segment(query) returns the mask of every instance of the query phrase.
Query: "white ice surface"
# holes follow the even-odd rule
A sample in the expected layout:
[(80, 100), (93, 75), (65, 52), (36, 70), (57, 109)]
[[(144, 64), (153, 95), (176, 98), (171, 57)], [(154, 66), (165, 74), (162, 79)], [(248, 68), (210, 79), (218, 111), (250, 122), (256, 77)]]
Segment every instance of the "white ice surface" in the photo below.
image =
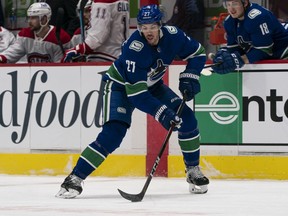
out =
[(83, 193), (78, 197), (74, 199), (59, 199), (54, 196), (58, 191), (65, 176), (59, 176), (55, 177), (47, 176), (26, 176), (0, 175), (0, 216), (61, 216), (126, 215), (194, 215), (220, 215), (233, 216), (237, 215), (252, 216), (268, 216), (288, 215), (288, 181), (254, 180), (211, 180), (208, 193), (203, 195), (190, 194), (188, 191), (188, 185), (183, 178), (161, 178), (153, 177), (146, 194), (142, 202), (133, 203), (122, 198), (118, 192), (117, 188), (129, 193), (140, 193), (147, 178), (115, 178), (89, 177), (85, 180)]

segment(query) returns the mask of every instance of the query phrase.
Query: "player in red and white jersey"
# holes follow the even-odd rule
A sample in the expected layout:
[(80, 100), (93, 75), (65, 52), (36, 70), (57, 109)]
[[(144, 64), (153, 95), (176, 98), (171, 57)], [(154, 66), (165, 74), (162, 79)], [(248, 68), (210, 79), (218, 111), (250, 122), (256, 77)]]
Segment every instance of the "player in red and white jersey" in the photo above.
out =
[[(91, 27), (90, 23), (91, 13), (92, 0), (88, 0), (85, 6), (84, 7), (83, 15), (83, 19), (85, 35), (87, 35), (87, 30)], [(71, 39), (72, 48), (79, 44), (82, 43), (81, 28), (79, 27), (74, 33)], [(77, 6), (77, 10), (80, 11), (80, 5), (81, 1), (80, 0)], [(79, 15), (80, 17), (80, 13), (79, 11)]]
[(10, 45), (14, 43), (16, 39), (13, 33), (1, 26), (0, 27), (0, 52), (2, 52), (7, 49)]
[(65, 52), (65, 57), (61, 60), (64, 62), (69, 62), (76, 58), (80, 55), (88, 55), (93, 53), (93, 59), (90, 55), (88, 61), (96, 61), (100, 62), (107, 61), (112, 61), (116, 60), (119, 56), (121, 51), (121, 46), (124, 41), (128, 38), (129, 34), (129, 4), (128, 0), (93, 0), (91, 7), (91, 17), (90, 22), (91, 28), (88, 29), (86, 34), (85, 41), (80, 43), (73, 48)]
[[(51, 17), (51, 10), (49, 4), (42, 2), (38, 2), (40, 3), (35, 3), (30, 6), (27, 11), (28, 20), (29, 28), (23, 28), (18, 34), (15, 43), (8, 48), (0, 54), (0, 63), (15, 63), (22, 57), (26, 55), (28, 63), (47, 62), (60, 62), (63, 56), (63, 52), (60, 46), (57, 41), (56, 34), (56, 29), (54, 26), (48, 25), (48, 23)], [(64, 49), (68, 49), (71, 48), (70, 36), (65, 31), (61, 29), (60, 34), (60, 40), (62, 43)]]

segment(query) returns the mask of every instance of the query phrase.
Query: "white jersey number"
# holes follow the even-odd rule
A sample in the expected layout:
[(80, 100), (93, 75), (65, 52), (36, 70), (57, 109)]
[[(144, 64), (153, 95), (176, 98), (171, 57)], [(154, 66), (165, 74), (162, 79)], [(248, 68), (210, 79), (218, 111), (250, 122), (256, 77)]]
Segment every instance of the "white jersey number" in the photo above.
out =
[(96, 17), (97, 18), (105, 19), (106, 11), (106, 9), (104, 8), (97, 8)]
[(136, 62), (128, 60), (126, 60), (127, 67), (127, 71), (130, 72), (134, 73), (135, 71), (135, 66)]
[(260, 28), (262, 33), (262, 35), (269, 34), (269, 29), (267, 23), (262, 23), (264, 24), (260, 24)]

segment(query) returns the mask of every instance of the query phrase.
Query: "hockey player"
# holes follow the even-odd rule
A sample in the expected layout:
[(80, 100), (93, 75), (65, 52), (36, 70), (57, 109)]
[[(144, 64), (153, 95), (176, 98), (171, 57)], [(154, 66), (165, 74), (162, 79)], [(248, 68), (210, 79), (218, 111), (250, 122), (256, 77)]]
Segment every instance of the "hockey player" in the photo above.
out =
[[(47, 62), (60, 62), (63, 55), (61, 48), (58, 43), (55, 35), (56, 27), (48, 25), (49, 20), (51, 16), (51, 11), (50, 7), (47, 3), (42, 2), (38, 3), (34, 3), (29, 7), (27, 11), (28, 20), (29, 28), (23, 28), (18, 34), (15, 43), (6, 50), (0, 54), (0, 63), (13, 63), (17, 62), (20, 58), (26, 55), (28, 63)], [(60, 35), (60, 39), (65, 49), (71, 48), (70, 43), (70, 36), (63, 30), (61, 30)]]
[(288, 31), (271, 12), (255, 3), (250, 3), (249, 0), (223, 0), (224, 7), (227, 8), (229, 15), (223, 24), (227, 34), (227, 48), (222, 48), (218, 51), (213, 59), (213, 63), (222, 63), (211, 68), (217, 73), (223, 74), (231, 72), (242, 67), (244, 64), (253, 63), (260, 60), (269, 59), (288, 59)]
[[(88, 0), (84, 8), (83, 15), (84, 26), (85, 36), (87, 35), (87, 31), (91, 28), (91, 22), (90, 24), (91, 16), (91, 11), (92, 1), (90, 0)], [(71, 39), (72, 48), (82, 43), (82, 41), (81, 28), (78, 28), (74, 33), (74, 34)], [(86, 56), (78, 56), (82, 58), (76, 58), (75, 61), (85, 61), (89, 62), (93, 61), (97, 61), (97, 56), (99, 56), (99, 52), (95, 51), (95, 56), (93, 50), (91, 53)], [(81, 1), (79, 1), (77, 8), (79, 11)]]
[[(88, 0), (85, 6), (84, 5), (83, 17), (83, 21), (84, 25), (85, 35), (87, 34), (87, 30), (90, 28), (91, 28), (90, 22), (91, 16), (91, 10), (92, 0)], [(73, 47), (74, 47), (82, 42), (81, 29), (82, 28), (78, 28), (74, 33), (71, 39), (72, 48)], [(81, 1), (80, 0), (77, 6), (77, 10), (80, 10), (80, 5)]]
[(185, 32), (187, 35), (192, 37), (198, 41), (202, 44), (204, 44), (205, 40), (205, 14), (204, 1), (202, 0), (176, 0), (175, 4), (173, 8), (173, 13), (171, 17), (167, 22), (166, 24), (176, 26)]
[(2, 52), (7, 49), (10, 45), (14, 43), (16, 39), (15, 38), (14, 34), (6, 29), (4, 27), (0, 26), (0, 52)]
[(162, 15), (157, 5), (149, 5), (143, 7), (139, 12), (137, 18), (138, 28), (123, 45), (121, 55), (112, 65), (106, 74), (103, 79), (106, 83), (103, 100), (103, 114), (104, 124), (102, 130), (95, 140), (83, 151), (77, 163), (72, 172), (63, 182), (60, 190), (56, 195), (57, 197), (68, 198), (74, 198), (82, 192), (81, 182), (95, 170), (99, 167), (109, 154), (119, 147), (131, 123), (131, 116), (134, 109), (136, 108), (153, 116), (162, 126), (168, 130), (173, 122), (178, 128), (178, 139), (180, 147), (182, 151), (187, 175), (187, 182), (190, 184), (190, 193), (207, 193), (209, 181), (202, 173), (199, 166), (200, 144), (200, 137), (196, 119), (193, 111), (186, 104), (183, 110), (181, 117), (177, 116), (175, 112), (181, 103), (181, 98), (168, 87), (164, 84), (162, 79), (168, 66), (173, 60), (176, 55), (187, 61), (186, 69), (179, 75), (179, 89), (181, 93), (187, 92), (187, 100), (192, 100), (196, 94), (200, 92), (200, 82), (199, 84), (200, 73), (204, 66), (206, 59), (205, 51), (202, 45), (193, 39), (188, 37), (183, 31), (173, 26), (162, 26), (161, 21)]
[(100, 62), (109, 61), (115, 61), (119, 57), (121, 50), (121, 45), (127, 38), (129, 34), (129, 5), (128, 0), (94, 0), (91, 7), (91, 28), (87, 29), (87, 34), (84, 42), (82, 42), (73, 48), (66, 51), (64, 58), (63, 57), (62, 62), (70, 62), (81, 55), (90, 55), (93, 51), (93, 60), (91, 57), (89, 61), (96, 61)]
[[(53, 15), (58, 13), (58, 9), (61, 8), (64, 10), (64, 15), (62, 20), (61, 21), (62, 25), (60, 26), (69, 34), (70, 38), (79, 26), (79, 22), (75, 22), (77, 19), (77, 10), (76, 12), (77, 7), (77, 3), (83, 1), (81, 0), (39, 0), (36, 2), (46, 2), (50, 7)], [(57, 16), (52, 16), (50, 21), (49, 22), (50, 26), (51, 25), (57, 26), (58, 20)]]

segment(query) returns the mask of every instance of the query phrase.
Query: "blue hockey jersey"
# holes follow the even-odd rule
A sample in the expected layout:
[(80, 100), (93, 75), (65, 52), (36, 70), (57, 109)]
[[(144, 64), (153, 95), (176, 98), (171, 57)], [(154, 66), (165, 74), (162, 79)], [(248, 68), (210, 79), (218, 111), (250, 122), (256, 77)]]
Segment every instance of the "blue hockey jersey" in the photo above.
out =
[(161, 82), (166, 70), (176, 56), (178, 56), (187, 62), (186, 71), (200, 76), (200, 73), (204, 66), (206, 61), (206, 56), (204, 47), (195, 40), (185, 35), (183, 31), (173, 26), (162, 26), (160, 30), (160, 39), (157, 46), (153, 46), (149, 45), (144, 37), (137, 30), (130, 36), (128, 40), (123, 43), (121, 55), (112, 65), (104, 77), (104, 81), (111, 80), (117, 83), (119, 88), (123, 88), (132, 104), (137, 108), (149, 114), (154, 115), (158, 107), (162, 105), (158, 100), (151, 95), (149, 91), (158, 83)]
[(278, 20), (271, 12), (257, 4), (252, 3), (247, 9), (244, 16), (244, 20), (235, 19), (230, 16), (228, 16), (224, 22), (224, 27), (227, 33), (227, 46), (230, 51), (238, 51), (241, 55), (246, 54), (248, 58), (250, 63), (254, 63), (256, 61), (267, 59), (288, 59), (288, 30), (284, 28), (282, 24)]

